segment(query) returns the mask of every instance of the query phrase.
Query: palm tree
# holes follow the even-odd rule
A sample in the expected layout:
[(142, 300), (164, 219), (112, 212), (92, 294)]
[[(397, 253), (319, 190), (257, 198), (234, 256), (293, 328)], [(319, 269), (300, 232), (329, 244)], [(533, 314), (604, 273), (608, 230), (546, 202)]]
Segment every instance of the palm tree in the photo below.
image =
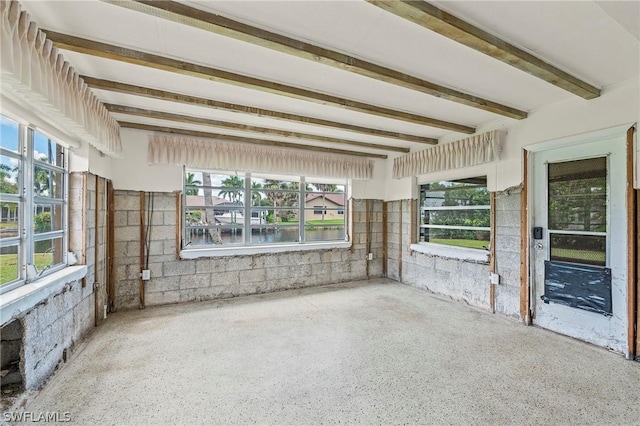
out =
[(240, 202), (242, 199), (243, 190), (244, 186), (244, 179), (240, 178), (237, 176), (231, 176), (231, 177), (224, 179), (221, 183), (224, 189), (218, 192), (218, 196), (223, 197), (228, 196), (232, 202)]
[(35, 166), (34, 169), (34, 176), (33, 180), (34, 188), (36, 195), (43, 195), (47, 194), (50, 189), (50, 173), (48, 170), (41, 167)]
[[(185, 181), (185, 187), (201, 185), (202, 183), (201, 181), (193, 179), (195, 178), (195, 177), (194, 173), (192, 173), (188, 172)], [(198, 193), (198, 189), (196, 188), (187, 188), (185, 192), (186, 195), (197, 195)]]
[(251, 185), (251, 190), (252, 188), (251, 194), (252, 206), (259, 206), (261, 202), (263, 194), (259, 191), (262, 189), (262, 185), (258, 182), (253, 181)]

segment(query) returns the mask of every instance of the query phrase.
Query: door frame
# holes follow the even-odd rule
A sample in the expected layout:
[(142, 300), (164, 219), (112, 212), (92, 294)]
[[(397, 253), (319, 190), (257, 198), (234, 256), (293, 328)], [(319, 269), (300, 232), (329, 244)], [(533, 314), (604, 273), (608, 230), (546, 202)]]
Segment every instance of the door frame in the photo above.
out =
[[(564, 148), (615, 137), (626, 138), (630, 128), (636, 125), (636, 123), (629, 123), (613, 127), (545, 141), (523, 146), (523, 183), (521, 221), (521, 240), (522, 238), (520, 309), (521, 317), (526, 325), (532, 325), (535, 314), (534, 306), (536, 302), (533, 298), (533, 265), (533, 240), (531, 236), (533, 224), (534, 195), (532, 175), (535, 153), (557, 148)], [(636, 355), (636, 330), (640, 315), (636, 315), (636, 306), (635, 297), (631, 300), (632, 296), (639, 294), (636, 281), (632, 278), (637, 276), (637, 264), (631, 256), (633, 253), (630, 240), (628, 237), (627, 248), (629, 270), (634, 269), (633, 274), (629, 274), (627, 278), (628, 326), (626, 359), (634, 359)], [(637, 214), (635, 206), (628, 205), (628, 196), (625, 203), (628, 215)], [(629, 150), (628, 143), (625, 150), (627, 158), (635, 154)], [(630, 181), (627, 177), (627, 188), (633, 188), (633, 179)], [(627, 223), (627, 234), (631, 231), (632, 227), (630, 223)], [(627, 170), (626, 176), (631, 177), (634, 175)]]

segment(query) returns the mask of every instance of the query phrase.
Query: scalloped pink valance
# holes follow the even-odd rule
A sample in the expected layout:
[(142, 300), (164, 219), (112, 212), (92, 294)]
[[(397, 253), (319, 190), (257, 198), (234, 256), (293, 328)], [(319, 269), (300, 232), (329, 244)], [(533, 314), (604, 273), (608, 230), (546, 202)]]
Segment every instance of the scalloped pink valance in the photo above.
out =
[(55, 120), (68, 134), (87, 142), (107, 155), (118, 156), (121, 152), (120, 126), (89, 88), (43, 33), (16, 1), (0, 1), (0, 49), (1, 85), (3, 93), (8, 97), (18, 99), (37, 112)]
[(197, 168), (250, 172), (271, 173), (320, 177), (348, 178), (362, 180), (372, 179), (374, 161), (364, 158), (321, 153), (274, 147), (175, 136), (149, 135), (148, 162), (153, 165), (163, 164), (180, 165)]

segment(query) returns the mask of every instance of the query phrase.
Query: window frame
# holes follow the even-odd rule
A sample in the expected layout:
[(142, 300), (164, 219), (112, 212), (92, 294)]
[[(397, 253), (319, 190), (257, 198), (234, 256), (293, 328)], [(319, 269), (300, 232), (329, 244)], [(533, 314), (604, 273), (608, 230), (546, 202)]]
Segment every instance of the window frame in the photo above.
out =
[[(487, 175), (478, 175), (462, 178), (423, 182), (418, 184), (418, 190), (417, 233), (416, 237), (417, 241), (416, 246), (428, 247), (425, 252), (431, 254), (440, 252), (445, 253), (449, 256), (457, 251), (465, 258), (469, 257), (476, 258), (474, 253), (482, 253), (482, 259), (484, 259), (484, 253), (488, 253), (491, 241), (474, 238), (475, 241), (487, 241), (486, 247), (473, 247), (422, 240), (424, 229), (445, 229), (467, 231), (474, 231), (487, 232), (490, 239), (491, 223), (491, 207), (490, 196), (486, 204), (455, 206), (437, 206), (425, 207), (422, 202), (424, 193), (430, 190), (425, 187), (435, 184), (445, 185), (449, 183), (462, 183), (476, 179), (484, 179), (484, 186), (475, 186), (485, 189), (489, 194), (487, 179)], [(470, 211), (489, 210), (489, 226), (477, 226), (429, 224), (422, 224), (422, 220), (424, 212), (429, 211), (466, 211)]]
[[(17, 278), (0, 285), (0, 294), (4, 294), (26, 284), (36, 282), (40, 279), (63, 269), (67, 267), (68, 237), (68, 210), (69, 158), (67, 145), (49, 136), (40, 129), (25, 124), (23, 120), (3, 112), (2, 118), (18, 124), (18, 153), (0, 146), (0, 154), (18, 160), (17, 173), (17, 194), (0, 193), (0, 202), (14, 202), (18, 205), (17, 224), (18, 236), (1, 239), (2, 247), (17, 245)], [(35, 172), (36, 167), (49, 172), (60, 173), (61, 179), (60, 183), (62, 187), (57, 197), (47, 197), (40, 194), (36, 195), (34, 188)], [(39, 241), (60, 239), (61, 261), (51, 266), (46, 266), (41, 270), (37, 270), (35, 263), (36, 246)], [(54, 229), (37, 234), (34, 224), (36, 216), (35, 212), (36, 206), (61, 206), (60, 213), (60, 229)], [(62, 160), (60, 165), (48, 163), (39, 159), (35, 158), (35, 135), (43, 136), (49, 142), (56, 144)]]
[[(204, 256), (209, 255), (220, 255), (219, 253), (235, 254), (255, 251), (257, 253), (264, 252), (264, 248), (273, 248), (275, 252), (311, 249), (315, 246), (342, 246), (346, 243), (350, 245), (350, 224), (348, 218), (348, 204), (351, 182), (347, 179), (326, 179), (313, 177), (276, 175), (267, 173), (246, 173), (189, 168), (183, 167), (183, 183), (181, 221), (182, 225), (181, 237), (182, 241), (181, 258), (201, 257), (196, 253), (202, 252)], [(196, 227), (187, 225), (187, 211), (191, 206), (187, 205), (187, 190), (202, 189), (204, 185), (186, 185), (188, 173), (198, 173), (204, 172), (227, 177), (237, 176), (243, 179), (242, 210), (244, 222), (234, 227), (242, 230), (242, 242), (227, 244), (190, 244), (188, 233)], [(251, 242), (251, 232), (244, 232), (255, 227), (251, 222), (251, 217), (258, 206), (253, 206), (252, 193), (270, 191), (296, 193), (298, 198), (297, 206), (263, 206), (265, 210), (281, 211), (296, 210), (298, 217), (298, 236), (296, 241), (272, 242)], [(305, 200), (309, 194), (326, 194), (331, 192), (315, 190), (307, 192), (306, 185), (317, 181), (331, 181), (344, 186), (344, 206), (339, 209), (346, 211), (343, 222), (340, 226), (344, 228), (345, 239), (327, 240), (307, 240), (306, 235), (307, 221), (306, 214), (309, 210), (313, 211), (314, 207), (307, 208)], [(257, 189), (251, 186), (255, 179), (269, 179), (294, 182), (298, 183), (298, 189), (279, 189), (275, 188)], [(206, 186), (214, 191), (222, 189), (218, 185)], [(277, 228), (275, 224), (264, 224), (263, 228)], [(297, 225), (281, 225), (280, 228), (293, 228)], [(218, 228), (230, 228), (230, 226), (218, 225)], [(210, 225), (202, 228), (210, 229), (216, 227)]]

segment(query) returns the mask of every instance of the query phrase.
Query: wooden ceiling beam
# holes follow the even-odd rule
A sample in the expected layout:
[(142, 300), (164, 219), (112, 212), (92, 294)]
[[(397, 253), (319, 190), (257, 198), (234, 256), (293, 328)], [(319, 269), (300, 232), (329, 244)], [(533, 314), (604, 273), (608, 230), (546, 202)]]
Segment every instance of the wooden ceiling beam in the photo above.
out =
[(554, 85), (586, 99), (592, 99), (600, 96), (600, 89), (591, 85), (527, 52), (452, 15), (424, 1), (402, 0), (366, 0), (376, 6), (446, 37), (508, 64)]
[(343, 145), (348, 145), (379, 150), (406, 153), (410, 152), (409, 148), (355, 141), (298, 132), (262, 127), (197, 117), (152, 110), (127, 106), (111, 104), (103, 104), (110, 112), (122, 114), (183, 123), (210, 126), (234, 130), (250, 132), (289, 138), (306, 139), (326, 143), (331, 143)]
[(47, 37), (57, 48), (147, 67), (179, 74), (232, 85), (310, 102), (337, 107), (366, 114), (444, 129), (451, 131), (470, 134), (475, 132), (475, 128), (468, 126), (403, 111), (400, 111), (296, 87), (243, 75), (223, 70), (117, 46), (47, 30), (43, 30)]
[(120, 6), (156, 17), (160, 17), (176, 23), (187, 25), (213, 33), (225, 36), (322, 64), (327, 65), (392, 84), (421, 92), (444, 99), (516, 119), (527, 118), (527, 112), (417, 78), (413, 76), (351, 56), (314, 45), (306, 42), (268, 31), (173, 1), (103, 0), (104, 2)]
[(308, 145), (304, 145), (278, 141), (274, 141), (230, 135), (191, 130), (169, 127), (150, 125), (123, 121), (117, 121), (122, 128), (128, 128), (148, 131), (153, 132), (165, 133), (224, 141), (252, 144), (310, 151), (346, 155), (385, 159), (387, 155), (366, 152), (346, 150)]
[(167, 91), (96, 78), (87, 76), (81, 76), (87, 85), (91, 88), (151, 98), (166, 101), (236, 112), (274, 119), (310, 125), (315, 125), (368, 135), (395, 139), (410, 142), (434, 145), (438, 143), (438, 139), (419, 136), (370, 128), (293, 114), (224, 102)]

